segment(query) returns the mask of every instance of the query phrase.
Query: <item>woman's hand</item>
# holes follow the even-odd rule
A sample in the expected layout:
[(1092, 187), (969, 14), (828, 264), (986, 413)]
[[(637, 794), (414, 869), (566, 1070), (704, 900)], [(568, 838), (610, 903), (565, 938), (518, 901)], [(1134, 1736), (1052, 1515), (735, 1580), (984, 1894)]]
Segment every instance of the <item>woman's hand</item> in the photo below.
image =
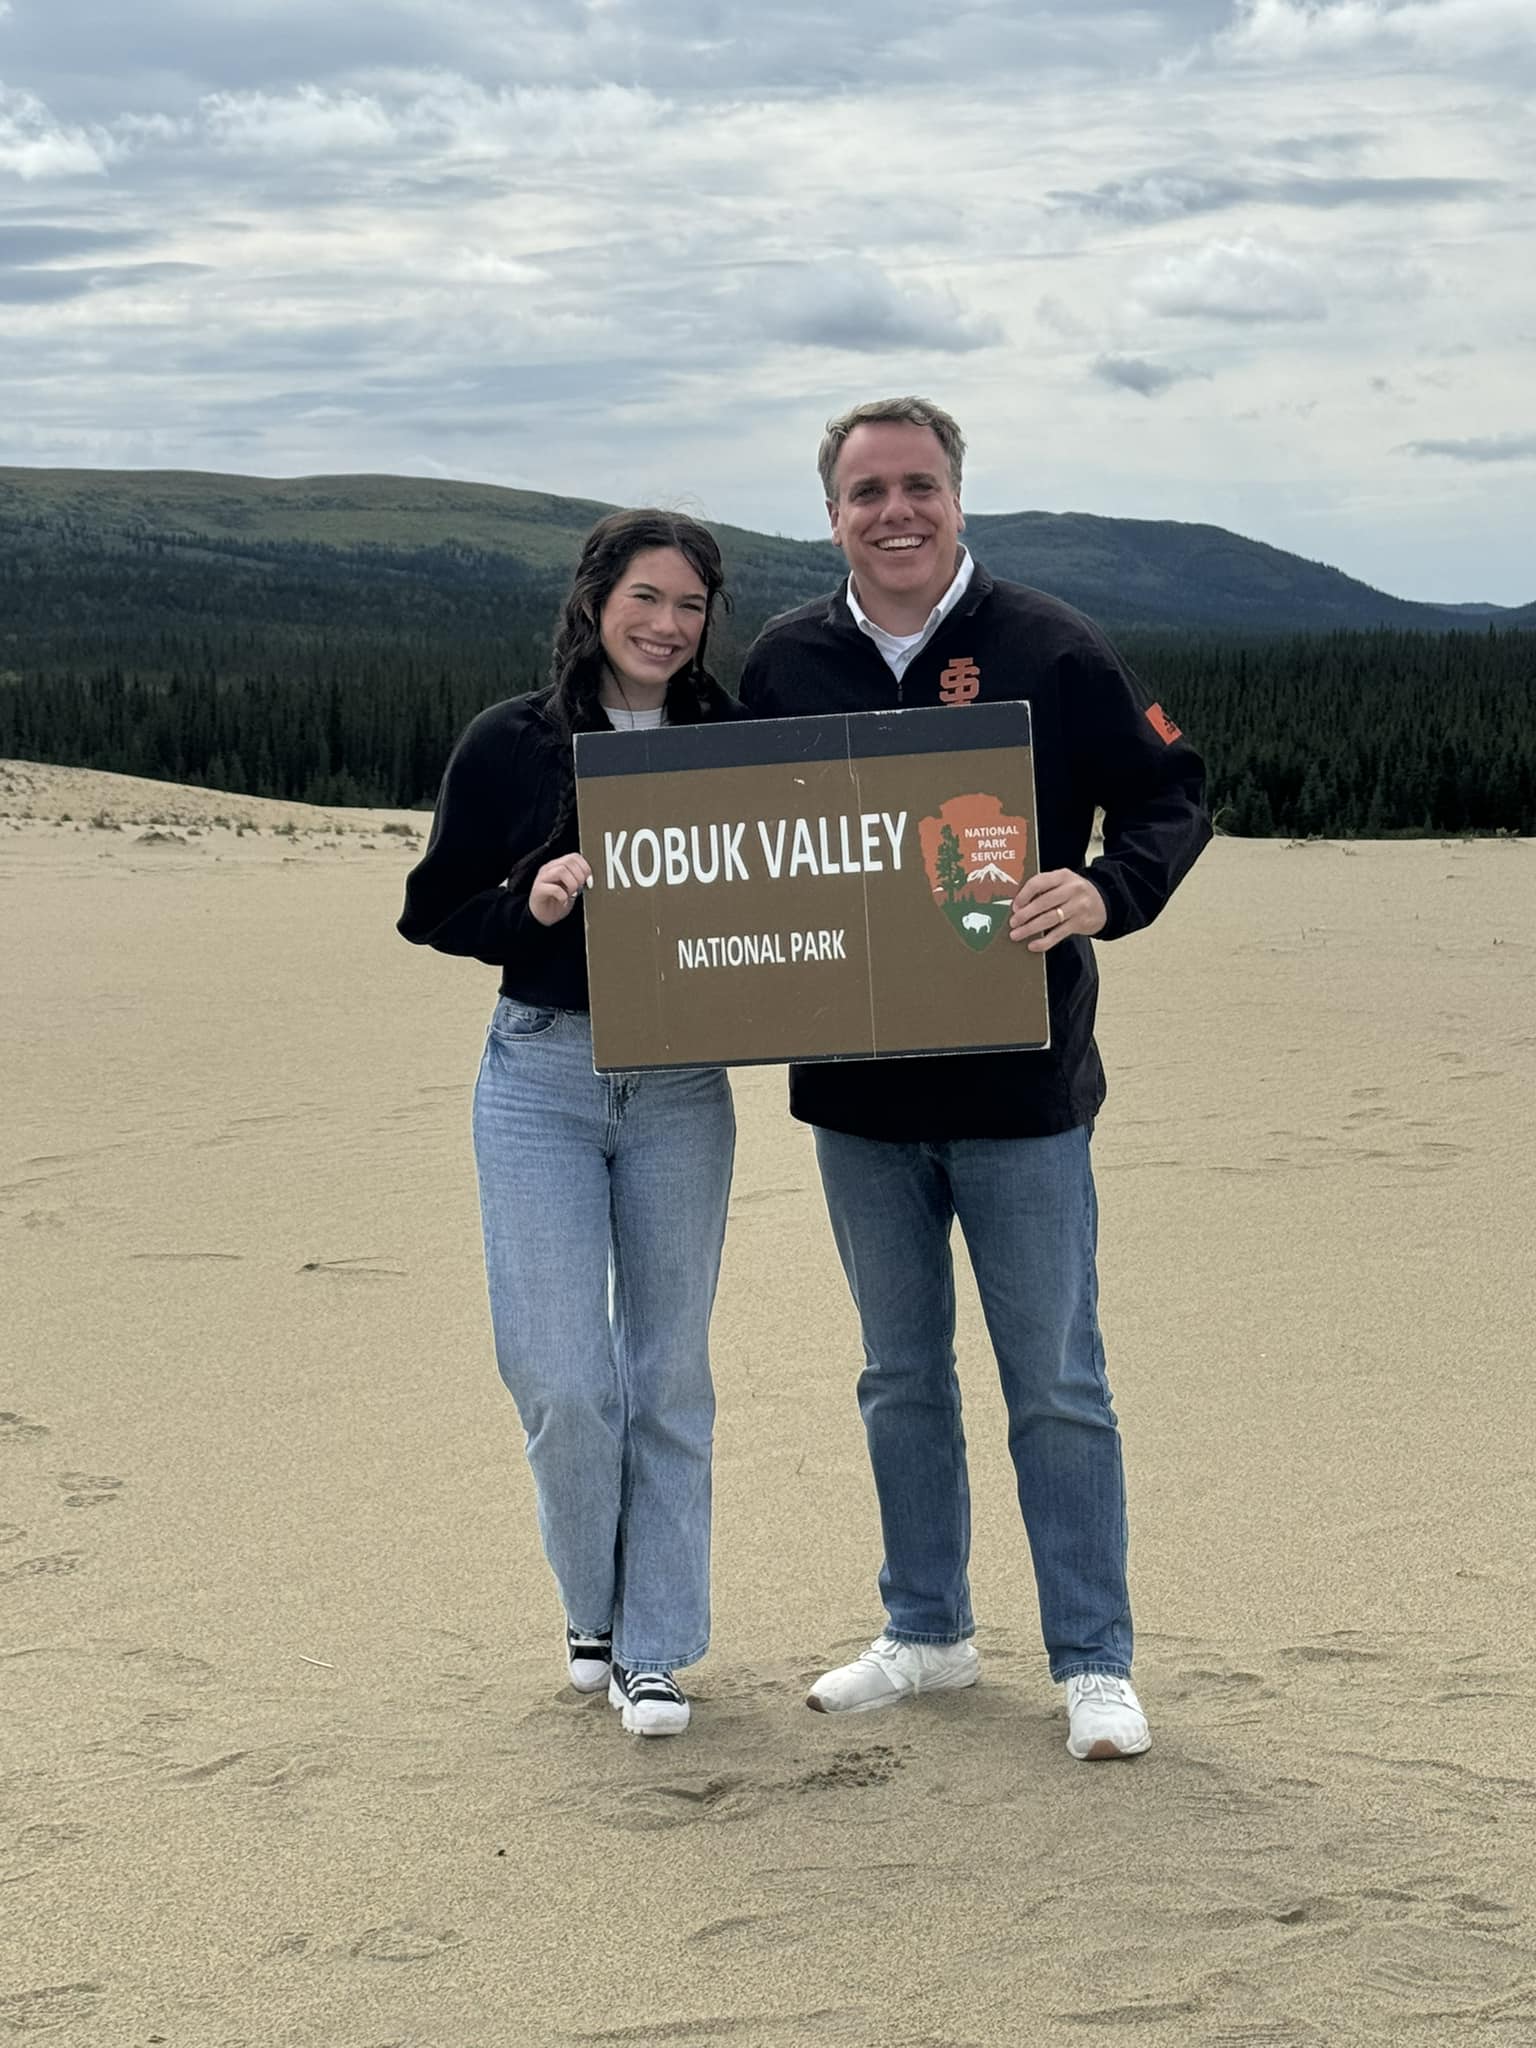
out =
[(536, 921), (546, 926), (553, 926), (567, 917), (583, 890), (590, 884), (592, 873), (589, 863), (578, 853), (571, 853), (547, 862), (536, 873), (530, 889), (529, 910)]
[(1009, 937), (1014, 941), (1027, 941), (1031, 951), (1046, 952), (1070, 934), (1094, 935), (1107, 923), (1107, 909), (1103, 895), (1093, 883), (1069, 868), (1039, 873), (1027, 881), (1012, 906)]

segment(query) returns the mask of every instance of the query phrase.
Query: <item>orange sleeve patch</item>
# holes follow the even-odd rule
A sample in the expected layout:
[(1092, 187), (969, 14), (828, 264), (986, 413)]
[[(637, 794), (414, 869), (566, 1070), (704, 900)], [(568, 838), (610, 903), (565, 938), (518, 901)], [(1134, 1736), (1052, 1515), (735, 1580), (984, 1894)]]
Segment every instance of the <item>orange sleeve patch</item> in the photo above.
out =
[(1146, 710), (1145, 717), (1165, 743), (1170, 744), (1182, 737), (1181, 730), (1167, 715), (1159, 704), (1155, 703)]

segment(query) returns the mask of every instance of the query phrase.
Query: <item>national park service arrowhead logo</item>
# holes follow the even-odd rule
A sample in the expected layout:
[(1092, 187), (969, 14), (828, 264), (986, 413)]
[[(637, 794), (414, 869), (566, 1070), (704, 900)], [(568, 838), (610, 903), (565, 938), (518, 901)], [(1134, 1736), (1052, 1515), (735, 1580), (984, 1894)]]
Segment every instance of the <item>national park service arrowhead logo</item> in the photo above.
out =
[(974, 793), (946, 801), (938, 815), (919, 821), (920, 842), (933, 901), (968, 948), (982, 951), (1008, 924), (1010, 906), (1024, 882), (1028, 821), (1004, 815), (1000, 798)]

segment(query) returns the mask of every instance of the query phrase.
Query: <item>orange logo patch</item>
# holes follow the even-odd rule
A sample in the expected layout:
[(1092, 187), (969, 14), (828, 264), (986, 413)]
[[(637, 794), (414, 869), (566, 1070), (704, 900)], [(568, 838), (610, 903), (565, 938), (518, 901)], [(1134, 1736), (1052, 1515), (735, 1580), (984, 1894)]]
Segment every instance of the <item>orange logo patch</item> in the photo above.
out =
[(937, 816), (921, 819), (918, 830), (932, 899), (963, 943), (972, 950), (983, 950), (1007, 926), (1012, 900), (1024, 883), (1028, 827), (1026, 820), (1005, 815), (998, 797), (979, 793), (955, 797), (943, 805)]
[(1149, 723), (1166, 744), (1171, 744), (1182, 736), (1181, 731), (1167, 715), (1159, 704), (1154, 703), (1146, 711), (1145, 715)]
[(940, 674), (940, 701), (948, 705), (973, 703), (979, 692), (981, 676), (978, 665), (970, 657), (956, 657)]

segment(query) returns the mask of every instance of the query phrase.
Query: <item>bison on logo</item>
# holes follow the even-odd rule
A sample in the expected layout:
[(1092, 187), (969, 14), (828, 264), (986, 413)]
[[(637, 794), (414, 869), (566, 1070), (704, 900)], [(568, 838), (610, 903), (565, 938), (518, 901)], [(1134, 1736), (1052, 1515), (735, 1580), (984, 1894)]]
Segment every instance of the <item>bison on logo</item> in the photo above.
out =
[(1028, 822), (1004, 815), (999, 798), (975, 793), (954, 798), (944, 804), (937, 816), (920, 820), (919, 830), (925, 868), (935, 903), (965, 945), (981, 951), (1007, 926), (1010, 904), (1024, 883)]

